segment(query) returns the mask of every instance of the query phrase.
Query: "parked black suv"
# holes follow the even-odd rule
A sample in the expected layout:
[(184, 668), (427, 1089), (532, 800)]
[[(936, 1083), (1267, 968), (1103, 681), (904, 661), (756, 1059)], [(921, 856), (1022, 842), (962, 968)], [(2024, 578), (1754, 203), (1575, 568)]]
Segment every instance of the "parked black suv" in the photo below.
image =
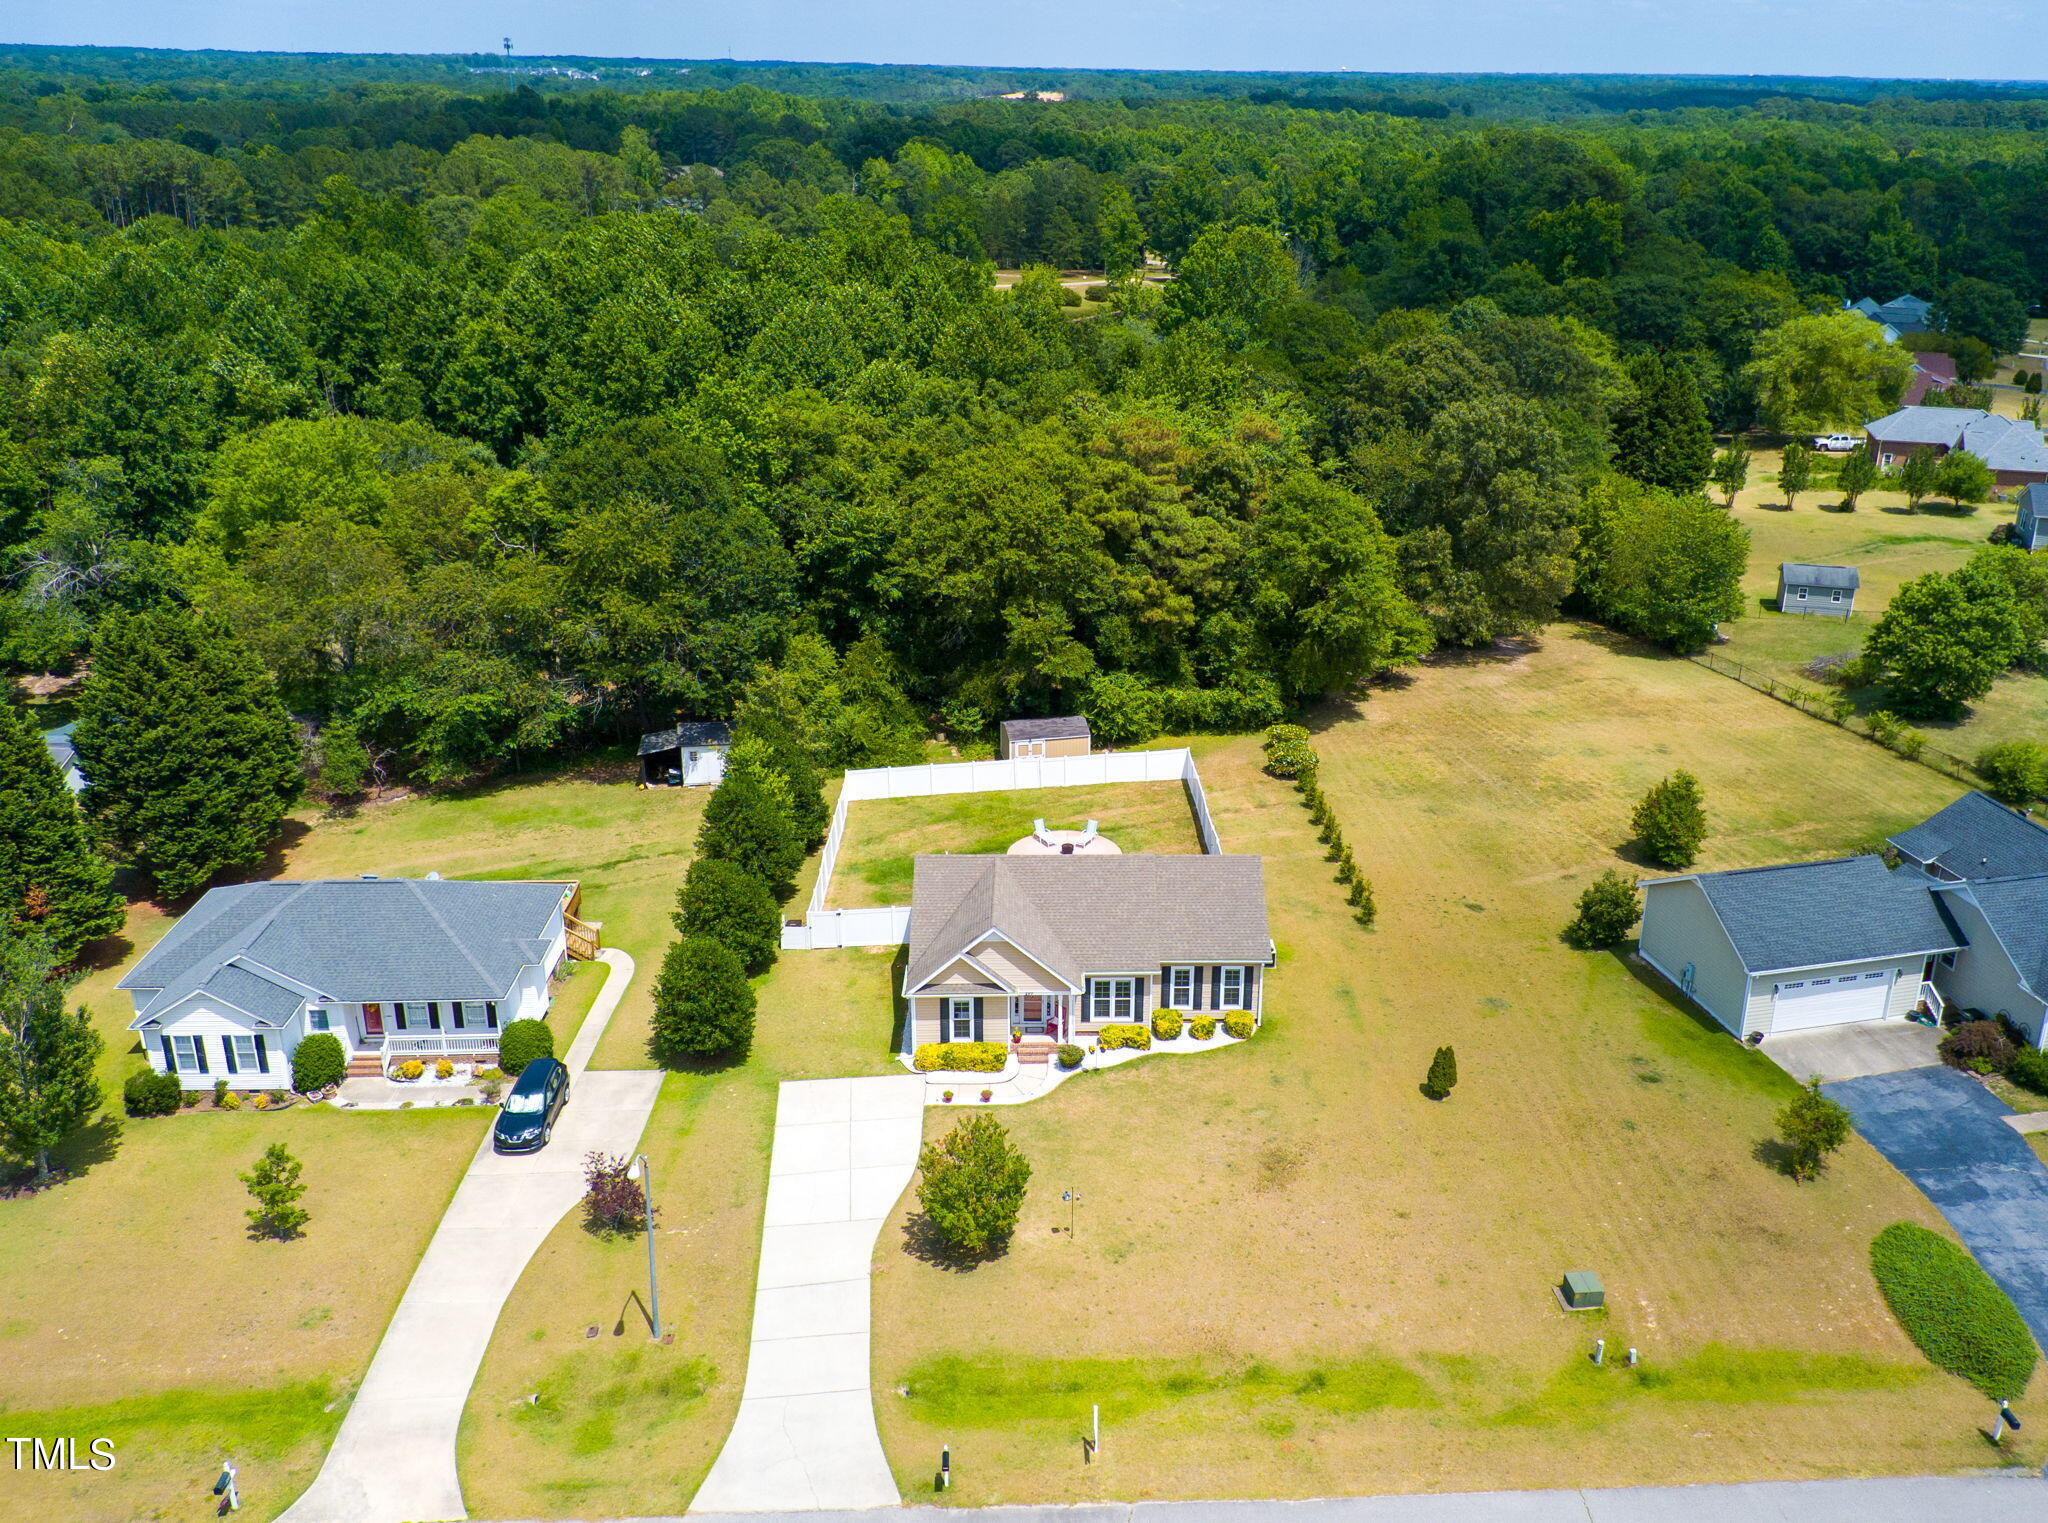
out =
[(549, 1142), (555, 1122), (568, 1097), (568, 1072), (562, 1063), (551, 1058), (532, 1061), (522, 1070), (503, 1102), (493, 1129), (494, 1147), (503, 1154), (536, 1151)]

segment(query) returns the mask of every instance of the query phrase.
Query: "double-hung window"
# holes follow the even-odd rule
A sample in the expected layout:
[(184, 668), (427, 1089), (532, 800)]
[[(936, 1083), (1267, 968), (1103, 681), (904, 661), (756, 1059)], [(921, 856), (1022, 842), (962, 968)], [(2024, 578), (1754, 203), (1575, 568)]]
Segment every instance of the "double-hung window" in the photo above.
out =
[(329, 1012), (323, 1007), (315, 1007), (309, 1008), (308, 1017), (309, 1030), (317, 1031), (327, 1031), (331, 1029)]
[(947, 1015), (948, 1039), (955, 1041), (972, 1041), (974, 1034), (974, 1003), (971, 997), (956, 996), (947, 998)]
[(1091, 1019), (1097, 1023), (1128, 1022), (1134, 1019), (1136, 1006), (1135, 979), (1131, 977), (1104, 977), (1090, 980)]
[(1241, 1010), (1247, 1008), (1245, 967), (1237, 965), (1227, 965), (1220, 968), (1217, 1004), (1219, 1008)]
[(238, 1073), (259, 1073), (263, 1071), (256, 1038), (251, 1035), (230, 1035), (223, 1039), (230, 1047), (231, 1067)]
[(182, 1073), (205, 1072), (204, 1056), (199, 1037), (188, 1035), (176, 1035), (171, 1038), (177, 1070)]
[(1197, 1000), (1195, 970), (1191, 965), (1169, 967), (1165, 1003), (1169, 1008), (1185, 1010), (1195, 1009)]

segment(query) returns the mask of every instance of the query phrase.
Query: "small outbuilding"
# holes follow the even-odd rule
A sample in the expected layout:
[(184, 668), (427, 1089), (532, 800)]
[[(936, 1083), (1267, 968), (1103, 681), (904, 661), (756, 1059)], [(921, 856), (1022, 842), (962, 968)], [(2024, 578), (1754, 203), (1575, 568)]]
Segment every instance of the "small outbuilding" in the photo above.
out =
[(1092, 736), (1087, 720), (1079, 716), (1004, 720), (1000, 727), (1003, 759), (1063, 756), (1084, 756), (1090, 754)]
[(722, 722), (693, 720), (680, 722), (675, 727), (642, 735), (638, 750), (642, 786), (714, 786), (722, 780), (731, 738), (729, 726)]
[(1604, 1307), (1604, 1286), (1598, 1274), (1588, 1271), (1571, 1271), (1564, 1275), (1558, 1287), (1559, 1298), (1567, 1310), (1594, 1310)]
[(1782, 613), (1826, 615), (1848, 618), (1853, 611), (1856, 593), (1861, 582), (1858, 568), (1847, 566), (1785, 562), (1780, 567), (1778, 603)]
[(2018, 495), (2018, 504), (2014, 527), (2014, 542), (2030, 552), (2048, 546), (2048, 485), (2036, 483), (2025, 486)]

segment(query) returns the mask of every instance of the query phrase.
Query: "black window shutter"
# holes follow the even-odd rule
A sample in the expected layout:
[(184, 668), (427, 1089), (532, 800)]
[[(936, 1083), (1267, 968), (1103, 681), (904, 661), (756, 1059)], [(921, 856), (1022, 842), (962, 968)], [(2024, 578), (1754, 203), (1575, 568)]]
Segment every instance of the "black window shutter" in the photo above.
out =
[(1197, 1010), (1203, 1008), (1204, 990), (1204, 968), (1197, 964), (1192, 970), (1192, 995), (1189, 1009)]
[(205, 1040), (203, 1035), (194, 1035), (193, 1040), (198, 1071), (202, 1074), (210, 1074), (205, 1047)]
[(491, 1001), (485, 1005), (487, 1023), (488, 1027), (493, 1030), (497, 1029), (499, 1024), (497, 1002)]
[(234, 1037), (230, 1034), (225, 1034), (221, 1037), (222, 1049), (227, 1073), (233, 1075), (239, 1072), (235, 1054)]
[(1133, 1020), (1140, 1023), (1145, 1021), (1148, 979), (1142, 976), (1133, 977)]
[(260, 1033), (255, 1036), (255, 1041), (258, 1069), (260, 1073), (268, 1074), (270, 1067), (266, 1042), (264, 1036)]
[(1172, 978), (1172, 969), (1170, 965), (1162, 965), (1160, 971), (1160, 985), (1161, 1005), (1167, 1005), (1171, 1003), (1173, 991)]
[(1211, 980), (1210, 998), (1208, 1008), (1213, 1009), (1221, 1009), (1222, 979), (1222, 968), (1219, 964), (1210, 968)]
[(984, 997), (974, 996), (972, 1003), (972, 1039), (978, 1042), (984, 1040)]
[(392, 1002), (391, 1007), (394, 1025), (394, 1029), (401, 1031), (406, 1030), (405, 1007), (403, 1002)]
[(167, 1031), (161, 1033), (161, 1040), (166, 1072), (174, 1074), (179, 1072), (175, 1051), (174, 1040), (171, 1034)]
[(440, 1007), (438, 1002), (428, 1002), (427, 1007), (429, 1029), (437, 1031), (441, 1029), (441, 1022)]
[(1257, 965), (1246, 965), (1244, 969), (1244, 1007), (1248, 1012), (1255, 1008), (1255, 1003), (1253, 995), (1258, 970)]
[(465, 1030), (465, 1004), (462, 1000), (451, 1001), (452, 1028), (456, 1030)]

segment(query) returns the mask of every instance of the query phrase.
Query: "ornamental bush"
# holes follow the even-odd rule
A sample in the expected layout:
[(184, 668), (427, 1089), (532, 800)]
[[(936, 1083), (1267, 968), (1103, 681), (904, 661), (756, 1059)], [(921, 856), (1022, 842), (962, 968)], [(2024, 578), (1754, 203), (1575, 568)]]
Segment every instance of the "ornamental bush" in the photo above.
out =
[(653, 1048), (664, 1062), (708, 1059), (743, 1060), (751, 1048), (757, 1001), (737, 952), (707, 936), (687, 936), (673, 943), (667, 951), (653, 991)]
[(1197, 1041), (1208, 1041), (1214, 1038), (1217, 1024), (1215, 1017), (1198, 1016), (1191, 1019), (1189, 1023), (1189, 1035)]
[(1176, 1010), (1164, 1009), (1156, 1012), (1151, 1019), (1152, 1034), (1161, 1041), (1168, 1041), (1176, 1039), (1181, 1035), (1184, 1023), (1182, 1015)]
[(2016, 1399), (2024, 1392), (2038, 1356), (2030, 1333), (2013, 1302), (1964, 1249), (1943, 1236), (1913, 1223), (1897, 1222), (1881, 1231), (1870, 1246), (1871, 1267), (1880, 1289), (1903, 1330), (1932, 1364), (1958, 1376), (1992, 1399)]
[(733, 950), (750, 976), (765, 972), (775, 961), (780, 947), (781, 911), (769, 886), (747, 868), (735, 862), (703, 857), (693, 863), (678, 894), (673, 923), (683, 936), (706, 936)]
[(1624, 940), (1640, 919), (1642, 911), (1640, 895), (1633, 881), (1609, 868), (1578, 898), (1576, 914), (1562, 932), (1566, 944), (1576, 949), (1587, 950), (1611, 947)]
[(523, 1019), (510, 1022), (500, 1031), (498, 1068), (507, 1076), (517, 1076), (529, 1062), (554, 1056), (552, 1029), (542, 1020)]
[(1223, 1027), (1228, 1036), (1241, 1040), (1250, 1038), (1255, 1032), (1255, 1019), (1248, 1013), (1233, 1013), (1223, 1017)]
[(1152, 1033), (1145, 1025), (1134, 1023), (1117, 1023), (1102, 1026), (1097, 1033), (1098, 1044), (1105, 1050), (1129, 1049), (1148, 1050), (1152, 1044)]
[(920, 1156), (918, 1194), (925, 1225), (948, 1250), (963, 1257), (982, 1258), (1002, 1250), (1014, 1232), (1032, 1170), (1001, 1125), (985, 1113), (967, 1118), (941, 1140), (926, 1144)]
[(424, 1072), (424, 1064), (418, 1060), (407, 1060), (398, 1065), (397, 1074), (400, 1079), (406, 1081), (415, 1081), (421, 1078)]
[(603, 1237), (643, 1228), (648, 1225), (645, 1199), (639, 1184), (630, 1177), (630, 1160), (624, 1156), (612, 1156), (593, 1150), (584, 1159), (586, 1193), (583, 1202), (587, 1229)]
[(123, 1085), (124, 1110), (131, 1117), (158, 1117), (176, 1113), (182, 1105), (183, 1089), (177, 1074), (147, 1070), (130, 1075)]
[(2017, 1084), (2037, 1094), (2048, 1095), (2048, 1051), (2034, 1048), (2025, 1048), (2016, 1053), (2007, 1070), (2007, 1077)]
[(1277, 724), (1266, 728), (1263, 739), (1264, 767), (1268, 774), (1277, 778), (1297, 779), (1314, 776), (1318, 766), (1318, 757), (1307, 730), (1301, 726), (1289, 724)]
[(913, 1053), (913, 1064), (920, 1072), (999, 1072), (1004, 1068), (1008, 1057), (1007, 1045), (999, 1042), (943, 1042), (918, 1045)]
[(292, 1087), (303, 1095), (340, 1083), (346, 1075), (346, 1057), (340, 1040), (332, 1032), (314, 1032), (306, 1036), (291, 1052)]
[(1437, 1048), (1422, 1088), (1424, 1093), (1431, 1099), (1441, 1101), (1447, 1097), (1458, 1081), (1458, 1073), (1454, 1049), (1448, 1045)]
[(1941, 1039), (1938, 1051), (1943, 1062), (1952, 1067), (1979, 1074), (2002, 1073), (2013, 1061), (2016, 1051), (2014, 1045), (1999, 1023), (1993, 1020), (1964, 1021)]
[(1080, 1067), (1085, 1057), (1083, 1049), (1078, 1046), (1070, 1044), (1063, 1044), (1056, 1049), (1055, 1058), (1061, 1070), (1071, 1071)]

